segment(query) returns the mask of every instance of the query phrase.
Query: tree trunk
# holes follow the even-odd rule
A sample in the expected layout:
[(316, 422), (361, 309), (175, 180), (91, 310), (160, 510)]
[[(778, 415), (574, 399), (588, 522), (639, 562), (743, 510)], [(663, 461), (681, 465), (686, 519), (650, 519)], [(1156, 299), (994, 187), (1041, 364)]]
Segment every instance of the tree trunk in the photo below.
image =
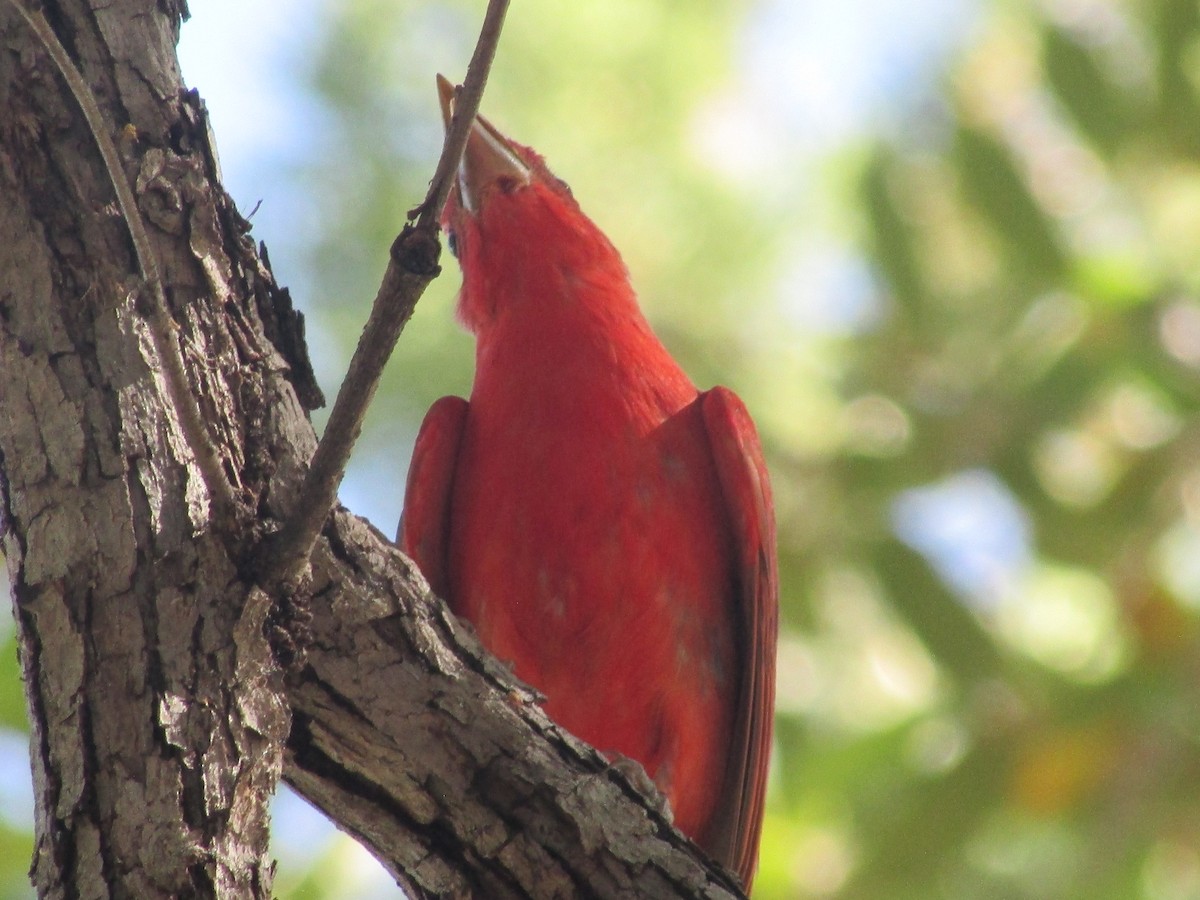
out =
[[(306, 412), (319, 396), (306, 364), (302, 323), (248, 236), (248, 228), (220, 187), (201, 102), (182, 88), (174, 52), (183, 0), (45, 3), (44, 16), (81, 72), (119, 155), (120, 171), (109, 173), (87, 120), (53, 59), (11, 0), (0, 0), (0, 509), (32, 729), (31, 751), (37, 821), (33, 878), (41, 896), (267, 897), (271, 891), (267, 802), (280, 774), (371, 849), (413, 895), (503, 897), (736, 896), (735, 881), (703, 859), (619, 770), (545, 719), (533, 694), (479, 648), (394, 547), (370, 526), (339, 509), (325, 525), (307, 582), (272, 601), (255, 585), (263, 539), (279, 530), (316, 442)], [(132, 186), (154, 260), (149, 268), (114, 193), (114, 175)], [(173, 387), (171, 359), (179, 357), (203, 426), (198, 433)], [(169, 328), (157, 326), (150, 267), (162, 278)], [(231, 487), (231, 505), (213, 494), (214, 473)], [(205, 447), (215, 450), (219, 471), (205, 467)]]

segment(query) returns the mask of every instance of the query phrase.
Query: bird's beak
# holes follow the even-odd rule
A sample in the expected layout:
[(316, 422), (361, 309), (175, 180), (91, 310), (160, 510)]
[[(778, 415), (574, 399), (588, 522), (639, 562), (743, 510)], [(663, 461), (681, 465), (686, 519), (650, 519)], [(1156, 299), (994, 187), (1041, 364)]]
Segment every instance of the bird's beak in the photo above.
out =
[[(490, 188), (508, 182), (510, 187), (528, 185), (532, 171), (518, 156), (509, 140), (482, 116), (477, 116), (471, 128), (462, 159), (458, 168), (455, 188), (458, 192), (461, 204), (471, 216), (477, 214), (483, 196)], [(455, 103), (455, 88), (443, 75), (437, 74), (437, 82), (445, 128), (449, 129)]]

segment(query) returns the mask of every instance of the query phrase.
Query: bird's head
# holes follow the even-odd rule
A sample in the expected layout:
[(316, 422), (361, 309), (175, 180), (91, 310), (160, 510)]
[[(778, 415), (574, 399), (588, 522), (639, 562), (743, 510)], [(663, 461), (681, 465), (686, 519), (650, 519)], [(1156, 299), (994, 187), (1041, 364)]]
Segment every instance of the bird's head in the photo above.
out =
[[(458, 171), (440, 220), (464, 274), (458, 309), (460, 319), (476, 334), (502, 311), (532, 302), (546, 304), (571, 295), (581, 282), (628, 278), (617, 251), (579, 207), (566, 183), (552, 174), (537, 151), (509, 139), (482, 116), (475, 117)], [(448, 129), (453, 110), (455, 88), (444, 77), (437, 76), (443, 116)]]

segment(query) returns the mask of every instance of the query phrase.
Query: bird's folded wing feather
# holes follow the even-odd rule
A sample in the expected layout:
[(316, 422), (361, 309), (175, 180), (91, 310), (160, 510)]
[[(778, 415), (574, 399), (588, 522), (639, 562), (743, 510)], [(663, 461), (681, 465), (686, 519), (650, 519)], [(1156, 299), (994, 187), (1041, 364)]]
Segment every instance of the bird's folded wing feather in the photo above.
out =
[(435, 402), (426, 414), (418, 434), (408, 473), (404, 509), (398, 529), (397, 541), (403, 552), (415, 561), (436, 595), (445, 598), (448, 585), (447, 556), (450, 502), (457, 461), (469, 403), (458, 396), (446, 396)]
[(732, 528), (737, 572), (737, 621), (740, 670), (743, 674), (721, 806), (730, 812), (716, 827), (710, 845), (749, 885), (755, 867), (762, 822), (772, 730), (778, 614), (778, 583), (775, 523), (769, 480), (757, 432), (743, 403), (731, 390), (717, 386), (699, 398), (724, 500)]

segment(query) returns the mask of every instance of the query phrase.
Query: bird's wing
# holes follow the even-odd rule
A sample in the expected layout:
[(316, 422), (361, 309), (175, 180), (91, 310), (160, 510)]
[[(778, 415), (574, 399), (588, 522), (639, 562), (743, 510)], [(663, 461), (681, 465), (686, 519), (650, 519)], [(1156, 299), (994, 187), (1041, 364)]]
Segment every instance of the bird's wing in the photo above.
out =
[(450, 499), (469, 402), (457, 396), (446, 396), (435, 402), (426, 414), (418, 434), (408, 473), (404, 506), (398, 529), (397, 542), (404, 553), (414, 560), (436, 594), (445, 598), (448, 579), (446, 560), (449, 526)]
[(778, 580), (775, 521), (769, 480), (757, 431), (743, 403), (732, 391), (718, 386), (700, 396), (702, 412), (734, 538), (737, 573), (737, 633), (742, 679), (720, 809), (730, 812), (714, 825), (708, 846), (749, 885), (755, 869), (762, 822), (772, 730), (775, 683), (775, 664), (778, 623)]

